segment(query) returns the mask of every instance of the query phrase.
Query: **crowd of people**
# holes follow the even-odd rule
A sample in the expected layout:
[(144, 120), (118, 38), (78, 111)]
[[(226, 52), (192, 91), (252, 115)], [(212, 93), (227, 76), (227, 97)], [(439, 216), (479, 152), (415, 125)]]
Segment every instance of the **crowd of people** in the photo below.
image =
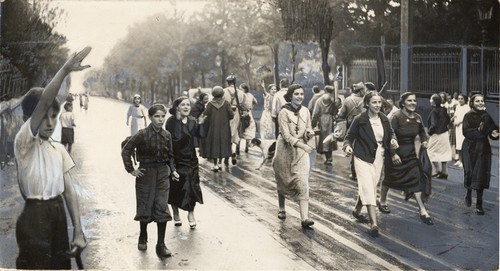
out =
[[(283, 220), (287, 218), (285, 199), (298, 201), (301, 227), (307, 229), (315, 224), (309, 214), (311, 157), (316, 152), (324, 156), (326, 167), (334, 165), (332, 153), (340, 147), (351, 158), (351, 178), (357, 181), (358, 191), (352, 215), (359, 223), (369, 223), (368, 234), (374, 237), (380, 235), (376, 209), (386, 214), (390, 212), (387, 196), (390, 189), (403, 191), (405, 200), (415, 199), (422, 222), (428, 225), (435, 224), (425, 206), (429, 199), (431, 177), (447, 179), (447, 163), (455, 159), (455, 166), (464, 169), (465, 206), (472, 206), (472, 190), (476, 191), (475, 214), (484, 215), (482, 203), (484, 190), (489, 188), (491, 172), (491, 147), (488, 139), (499, 139), (498, 127), (485, 109), (484, 97), (479, 94), (468, 97), (459, 94), (453, 99), (445, 93), (432, 95), (429, 101), (432, 108), (426, 121), (417, 112), (417, 94), (409, 92), (401, 94), (397, 107), (392, 99), (385, 98), (370, 82), (353, 84), (351, 95), (341, 100), (334, 86), (312, 87), (313, 99), (305, 106), (305, 88), (298, 84), (291, 84), (284, 78), (278, 84), (262, 85), (264, 102), (260, 123), (256, 122), (251, 109), (258, 103), (247, 84), (236, 85), (235, 77), (228, 77), (228, 87), (215, 86), (210, 94), (201, 93), (194, 102), (187, 96), (177, 97), (169, 110), (164, 104), (154, 104), (147, 108), (142, 105), (140, 95), (135, 95), (128, 110), (126, 123), (130, 128), (130, 137), (123, 143), (121, 154), (125, 170), (135, 178), (136, 212), (134, 219), (139, 222), (138, 250), (147, 250), (148, 236), (147, 225), (155, 221), (158, 230), (156, 252), (159, 257), (170, 257), (172, 253), (165, 244), (166, 224), (173, 220), (175, 226), (183, 226), (179, 210), (187, 211), (187, 220), (191, 230), (197, 227), (194, 211), (196, 204), (204, 204), (200, 182), (199, 157), (213, 161), (212, 170), (217, 174), (223, 166), (237, 165), (242, 142), (245, 153), (254, 143), (266, 140), (272, 142), (273, 150), (266, 150), (263, 154), (273, 153), (272, 164), (276, 185), (278, 204), (277, 218)], [(15, 227), (19, 253), (15, 266), (20, 269), (72, 269), (67, 252), (76, 257), (86, 247), (86, 239), (82, 230), (78, 197), (69, 173), (74, 164), (70, 154), (74, 138), (73, 100), (66, 100), (62, 109), (56, 97), (65, 75), (88, 68), (80, 64), (91, 51), (89, 47), (70, 57), (46, 87), (31, 89), (21, 102), (25, 122), (16, 136), (14, 146), (20, 191), (26, 203)], [(65, 208), (73, 225), (73, 241), (69, 242)], [(60, 144), (52, 139), (57, 122), (62, 124)], [(88, 106), (88, 97), (81, 95), (81, 107), (86, 110)], [(361, 213), (364, 205), (367, 209), (368, 219)], [(337, 126), (342, 122), (344, 129)]]

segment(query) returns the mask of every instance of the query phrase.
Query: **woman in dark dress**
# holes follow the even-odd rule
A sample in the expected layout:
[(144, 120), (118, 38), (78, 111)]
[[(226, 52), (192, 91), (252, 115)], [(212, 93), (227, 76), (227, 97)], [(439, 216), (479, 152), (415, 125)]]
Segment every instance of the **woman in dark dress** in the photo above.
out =
[(491, 147), (488, 138), (499, 139), (499, 128), (485, 109), (484, 96), (477, 94), (471, 97), (469, 104), (472, 109), (464, 116), (463, 123), (463, 133), (465, 137), (462, 147), (464, 174), (464, 185), (466, 189), (465, 204), (471, 207), (472, 195), (472, 189), (476, 190), (477, 195), (475, 212), (479, 215), (484, 215), (484, 210), (482, 204), (483, 190), (489, 188), (491, 173)]
[(213, 88), (212, 94), (213, 98), (207, 105), (204, 114), (207, 118), (208, 131), (206, 137), (201, 142), (200, 153), (202, 157), (213, 160), (214, 165), (212, 170), (216, 172), (221, 170), (222, 158), (227, 158), (232, 155), (231, 146), (231, 134), (230, 121), (235, 115), (229, 102), (224, 99), (224, 90), (219, 85)]
[(391, 124), (397, 139), (399, 147), (396, 151), (397, 158), (392, 162), (386, 162), (385, 177), (382, 184), (379, 210), (385, 213), (390, 213), (386, 203), (387, 193), (390, 188), (404, 191), (407, 195), (414, 194), (420, 211), (420, 218), (425, 224), (432, 225), (433, 223), (424, 205), (422, 198), (422, 179), (424, 172), (422, 172), (419, 159), (417, 157), (415, 146), (415, 139), (417, 135), (420, 137), (421, 147), (425, 148), (427, 146), (428, 138), (424, 128), (421, 116), (415, 112), (417, 105), (416, 94), (408, 92), (401, 94), (400, 105), (401, 109), (394, 113), (391, 119)]
[(196, 221), (194, 217), (194, 208), (197, 202), (203, 204), (203, 199), (200, 184), (198, 161), (194, 145), (195, 137), (205, 137), (204, 123), (206, 118), (203, 114), (197, 120), (190, 115), (191, 108), (188, 96), (183, 96), (178, 98), (174, 101), (173, 106), (169, 111), (172, 115), (166, 122), (166, 130), (171, 133), (172, 139), (173, 152), (177, 171), (180, 177), (178, 181), (171, 182), (169, 198), (168, 203), (172, 206), (174, 222), (174, 226), (181, 226), (182, 223), (179, 217), (179, 208), (188, 211), (188, 217), (189, 225), (193, 230), (196, 226)]

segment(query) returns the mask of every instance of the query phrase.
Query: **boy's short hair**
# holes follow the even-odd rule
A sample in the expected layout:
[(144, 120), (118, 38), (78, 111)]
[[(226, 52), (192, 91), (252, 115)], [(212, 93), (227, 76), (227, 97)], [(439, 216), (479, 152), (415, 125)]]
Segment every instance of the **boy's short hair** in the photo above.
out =
[(70, 110), (68, 109), (73, 106), (72, 102), (66, 102), (64, 105), (64, 109), (66, 110)]
[[(38, 103), (44, 89), (39, 87), (35, 87), (30, 89), (23, 99), (21, 103), (21, 105), (23, 112), (23, 118), (25, 121), (32, 116), (33, 113)], [(60, 105), (57, 99), (54, 99), (54, 100), (51, 106), (54, 111), (59, 112), (60, 110)]]

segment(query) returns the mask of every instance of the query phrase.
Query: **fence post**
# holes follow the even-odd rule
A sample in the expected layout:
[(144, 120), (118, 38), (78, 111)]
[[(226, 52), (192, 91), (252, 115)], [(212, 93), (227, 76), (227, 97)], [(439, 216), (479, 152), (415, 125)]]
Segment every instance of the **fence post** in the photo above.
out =
[(470, 91), (468, 85), (467, 65), (468, 51), (466, 47), (462, 45), (461, 50), (461, 56), (460, 75), (461, 78), (460, 83), (460, 93), (465, 95), (470, 96)]

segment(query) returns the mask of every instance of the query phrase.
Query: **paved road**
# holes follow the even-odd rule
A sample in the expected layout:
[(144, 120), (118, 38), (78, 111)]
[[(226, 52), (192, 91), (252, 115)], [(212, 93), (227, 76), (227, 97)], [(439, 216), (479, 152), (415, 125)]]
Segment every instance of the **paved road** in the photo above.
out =
[[(462, 170), (449, 166), (449, 180), (433, 179), (433, 193), (427, 205), (436, 225), (428, 226), (420, 222), (415, 202), (405, 202), (398, 191), (391, 191), (388, 199), (391, 214), (378, 213), (381, 229), (381, 238), (371, 238), (366, 233), (367, 225), (356, 223), (351, 215), (357, 188), (356, 182), (348, 179), (348, 160), (340, 151), (334, 152), (334, 166), (324, 166), (322, 157), (317, 157), (311, 179), (311, 211), (315, 224), (313, 230), (301, 230), (297, 204), (287, 200), (287, 220), (277, 220), (277, 200), (273, 175), (269, 163), (259, 171), (255, 169), (261, 162), (257, 150), (251, 149), (248, 154), (242, 152), (237, 166), (231, 166), (218, 173), (210, 171), (210, 163), (201, 159), (202, 186), (206, 203), (196, 208), (197, 230), (189, 230), (185, 213), (183, 227), (167, 226), (167, 244), (174, 254), (172, 258), (162, 261), (154, 254), (155, 226), (150, 225), (150, 249), (144, 253), (137, 251), (138, 223), (132, 220), (135, 208), (133, 178), (124, 171), (119, 154), (119, 142), (129, 133), (125, 123), (126, 104), (101, 98), (92, 98), (88, 112), (75, 108), (78, 125), (73, 155), (77, 165), (73, 173), (92, 196), (82, 200), (84, 223), (89, 239), (89, 245), (84, 254), (84, 261), (89, 269), (273, 269), (279, 270), (300, 269), (383, 269), (387, 270), (414, 269), (438, 270), (447, 269), (474, 269), (485, 270), (498, 269), (498, 222), (499, 218), (498, 167), (494, 166), (492, 188), (485, 192), (485, 216), (478, 216), (463, 204)], [(15, 220), (23, 205), (15, 183), (15, 173), (12, 167), (0, 173), (1, 188), (0, 231), (0, 268), (12, 268), (17, 251), (14, 234)], [(498, 144), (494, 145), (494, 165), (498, 165)]]

